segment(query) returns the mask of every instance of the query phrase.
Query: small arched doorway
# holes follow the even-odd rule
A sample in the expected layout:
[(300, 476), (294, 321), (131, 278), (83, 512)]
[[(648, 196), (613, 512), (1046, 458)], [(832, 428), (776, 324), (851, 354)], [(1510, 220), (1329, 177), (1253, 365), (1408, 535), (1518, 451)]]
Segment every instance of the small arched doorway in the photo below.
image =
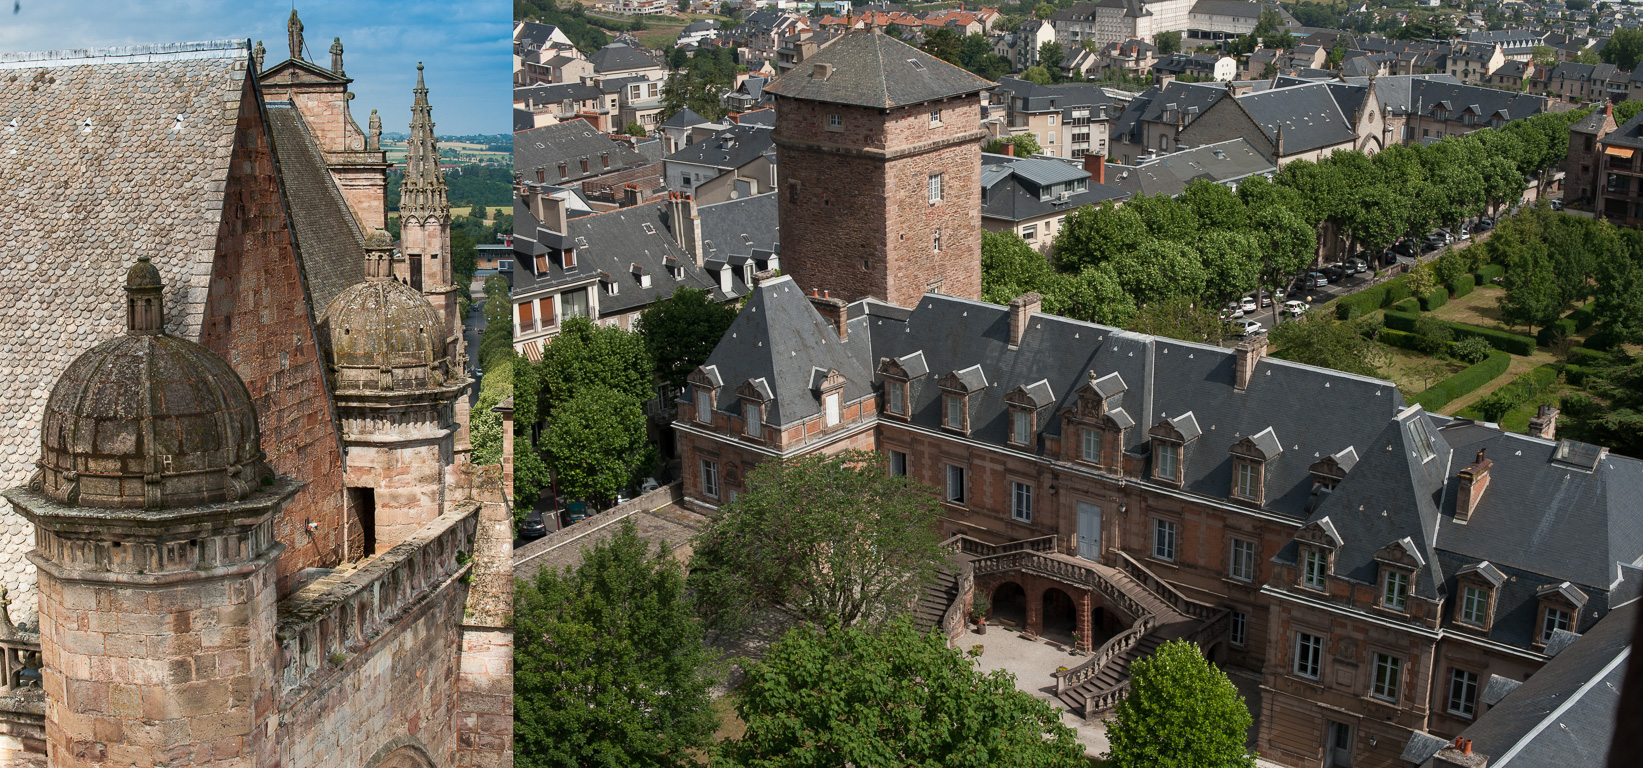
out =
[(1042, 630), (1038, 633), (1045, 638), (1070, 644), (1077, 629), (1078, 612), (1076, 603), (1067, 593), (1058, 588), (1051, 587), (1044, 590), (1041, 600), (1042, 604)]
[(1013, 582), (1005, 582), (994, 589), (991, 599), (991, 617), (993, 621), (1010, 624), (1018, 628), (1024, 628), (1026, 624), (1026, 596), (1023, 587)]

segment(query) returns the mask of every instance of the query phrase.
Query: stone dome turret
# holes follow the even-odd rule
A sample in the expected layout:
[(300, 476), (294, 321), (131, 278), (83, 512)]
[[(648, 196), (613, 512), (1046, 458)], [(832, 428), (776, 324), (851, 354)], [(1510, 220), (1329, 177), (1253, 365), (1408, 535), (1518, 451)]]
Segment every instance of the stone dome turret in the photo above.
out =
[(346, 289), (333, 300), (319, 318), (320, 333), (329, 341), (328, 357), (336, 391), (411, 391), (444, 387), (450, 375), (445, 347), (444, 325), (439, 314), (421, 292), (383, 275), (375, 275)]
[(265, 462), (256, 414), (246, 385), (224, 359), (201, 345), (166, 334), (163, 329), (162, 286), (158, 271), (143, 256), (127, 274), (128, 322), (126, 335), (99, 343), (70, 363), (50, 393), (42, 423), (40, 471), (35, 482), (41, 494), (68, 506), (162, 509), (238, 501), (274, 478)]

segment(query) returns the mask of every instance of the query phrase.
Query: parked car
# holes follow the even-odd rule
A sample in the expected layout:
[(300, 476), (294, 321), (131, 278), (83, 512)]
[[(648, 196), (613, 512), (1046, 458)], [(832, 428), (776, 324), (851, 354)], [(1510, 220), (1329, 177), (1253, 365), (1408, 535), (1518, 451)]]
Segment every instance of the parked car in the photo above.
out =
[(1240, 299), (1239, 304), (1239, 309), (1245, 314), (1257, 311), (1259, 306), (1255, 299), (1249, 296), (1245, 296)]
[(1299, 317), (1304, 314), (1309, 310), (1309, 305), (1301, 301), (1292, 300), (1285, 302), (1282, 309), (1282, 313), (1287, 316), (1294, 317)]
[(1348, 274), (1341, 266), (1332, 264), (1323, 268), (1322, 273), (1325, 277), (1328, 283), (1340, 282)]
[(1324, 287), (1328, 285), (1329, 280), (1323, 273), (1314, 271), (1307, 274), (1307, 285), (1310, 287)]
[(1550, 200), (1549, 204), (1551, 210), (1558, 211), (1563, 210), (1563, 200), (1560, 198), (1555, 198)]
[(1489, 217), (1483, 217), (1474, 225), (1474, 231), (1479, 232), (1486, 232), (1491, 231), (1495, 223), (1493, 219)]
[(1235, 320), (1232, 324), (1235, 330), (1239, 335), (1248, 336), (1260, 333), (1265, 330), (1263, 324), (1254, 320), (1242, 319), (1244, 320)]
[(569, 503), (561, 513), (561, 527), (567, 527), (576, 523), (586, 520), (589, 516), (586, 503), (582, 501), (574, 501)]
[(522, 520), (518, 530), (518, 538), (523, 539), (536, 539), (544, 537), (549, 533), (545, 520), (540, 512), (533, 511)]
[(1352, 258), (1347, 263), (1351, 268), (1354, 273), (1363, 273), (1368, 271), (1368, 265), (1364, 259), (1358, 258)]
[(645, 494), (661, 489), (661, 484), (655, 477), (647, 477), (641, 483), (639, 489), (639, 494)]

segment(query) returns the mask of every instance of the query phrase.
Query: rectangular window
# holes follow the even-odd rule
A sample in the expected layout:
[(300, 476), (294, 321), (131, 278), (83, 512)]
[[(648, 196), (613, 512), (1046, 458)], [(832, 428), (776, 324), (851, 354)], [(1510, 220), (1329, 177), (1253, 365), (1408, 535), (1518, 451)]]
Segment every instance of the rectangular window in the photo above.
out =
[(1483, 625), (1486, 617), (1487, 605), (1487, 593), (1483, 589), (1473, 586), (1464, 586), (1462, 593), (1460, 618), (1461, 622), (1479, 626)]
[(1012, 519), (1022, 522), (1031, 523), (1033, 507), (1032, 486), (1028, 484), (1019, 482), (1012, 482)]
[(585, 317), (589, 316), (588, 305), (588, 299), (586, 289), (577, 289), (560, 294), (561, 305), (563, 310), (562, 315), (567, 318), (576, 317)]
[(932, 126), (941, 124), (941, 109), (933, 109), (929, 115), (929, 122)]
[(1013, 414), (1012, 442), (1021, 445), (1026, 445), (1030, 442), (1031, 432), (1031, 416), (1027, 411), (1018, 409)]
[(533, 302), (527, 301), (518, 305), (519, 327), (521, 331), (527, 331), (536, 330), (534, 319)]
[(712, 396), (710, 391), (705, 389), (697, 389), (696, 394), (695, 415), (698, 422), (706, 424), (711, 424), (712, 420)]
[(928, 201), (932, 204), (939, 203), (942, 199), (942, 191), (943, 175), (938, 173), (929, 175), (928, 180)]
[(1239, 611), (1232, 611), (1230, 618), (1230, 643), (1235, 646), (1242, 647), (1247, 644), (1247, 614)]
[(1037, 235), (1037, 227), (1035, 223), (1031, 225), (1024, 225), (1022, 228), (1021, 233), (1022, 239), (1030, 241), (1035, 240)]
[(1259, 476), (1259, 468), (1251, 462), (1244, 461), (1237, 464), (1237, 495), (1241, 498), (1253, 500), (1258, 498)]
[(1399, 699), (1399, 687), (1401, 672), (1401, 659), (1383, 654), (1374, 653), (1374, 675), (1371, 693), (1374, 697), (1395, 702)]
[(955, 429), (963, 429), (963, 402), (961, 396), (955, 395), (944, 395), (946, 405), (944, 426)]
[(1304, 633), (1297, 633), (1297, 637), (1294, 670), (1296, 675), (1315, 680), (1319, 678), (1321, 673), (1321, 656), (1323, 645), (1323, 638)]
[(1383, 568), (1384, 572), (1382, 581), (1383, 593), (1382, 606), (1395, 610), (1404, 610), (1408, 591), (1408, 575), (1401, 572)]
[(964, 504), (966, 488), (966, 471), (964, 467), (953, 465), (946, 465), (946, 500), (955, 504)]
[(1448, 711), (1452, 714), (1469, 718), (1474, 715), (1479, 679), (1479, 674), (1456, 668), (1452, 670), (1449, 692), (1448, 705)]
[(710, 497), (717, 498), (719, 494), (718, 483), (718, 470), (717, 463), (703, 458), (701, 462), (701, 476), (703, 493)]
[(888, 409), (890, 413), (897, 415), (906, 415), (905, 404), (904, 384), (897, 381), (887, 381), (888, 399)]
[(554, 302), (552, 296), (536, 300), (539, 319), (539, 327), (550, 327), (555, 325), (555, 319)]
[(828, 124), (830, 128), (842, 128), (842, 119), (841, 114), (833, 113), (828, 116)]
[(1082, 459), (1087, 462), (1096, 463), (1100, 462), (1100, 434), (1098, 430), (1091, 428), (1081, 428), (1081, 435), (1082, 448), (1081, 453)]
[(1057, 116), (1053, 114), (1048, 115), (1048, 125), (1055, 126), (1057, 121)]
[(824, 395), (824, 425), (829, 427), (837, 425), (840, 421), (840, 394), (836, 392)]
[(890, 476), (907, 476), (907, 454), (893, 450), (889, 452), (890, 458)]
[(1306, 553), (1303, 574), (1303, 586), (1313, 589), (1322, 590), (1327, 586), (1326, 580), (1327, 556), (1323, 551), (1315, 549), (1308, 549)]
[(1174, 561), (1176, 553), (1177, 527), (1173, 521), (1161, 520), (1155, 520), (1154, 556), (1159, 559), (1167, 561)]
[(1168, 443), (1157, 443), (1156, 476), (1161, 480), (1177, 480), (1177, 461), (1176, 446)]
[(1553, 633), (1559, 629), (1570, 630), (1570, 614), (1558, 608), (1548, 606), (1545, 610), (1545, 616), (1541, 639), (1543, 644), (1549, 641)]
[(1247, 541), (1234, 539), (1231, 542), (1229, 574), (1232, 578), (1251, 582), (1255, 576), (1255, 560), (1256, 544)]
[(744, 403), (744, 415), (745, 431), (748, 436), (755, 438), (761, 437), (762, 430), (761, 417), (762, 407), (753, 403)]

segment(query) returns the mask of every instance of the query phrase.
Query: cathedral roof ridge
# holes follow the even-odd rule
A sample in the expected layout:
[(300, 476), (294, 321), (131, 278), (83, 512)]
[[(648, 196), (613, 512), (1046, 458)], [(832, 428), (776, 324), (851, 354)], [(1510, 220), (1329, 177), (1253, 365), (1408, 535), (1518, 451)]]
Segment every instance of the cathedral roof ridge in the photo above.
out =
[(49, 50), (0, 53), (0, 69), (28, 68), (55, 65), (81, 65), (127, 63), (140, 63), (220, 58), (236, 58), (248, 55), (251, 49), (250, 39), (223, 39), (219, 40)]

